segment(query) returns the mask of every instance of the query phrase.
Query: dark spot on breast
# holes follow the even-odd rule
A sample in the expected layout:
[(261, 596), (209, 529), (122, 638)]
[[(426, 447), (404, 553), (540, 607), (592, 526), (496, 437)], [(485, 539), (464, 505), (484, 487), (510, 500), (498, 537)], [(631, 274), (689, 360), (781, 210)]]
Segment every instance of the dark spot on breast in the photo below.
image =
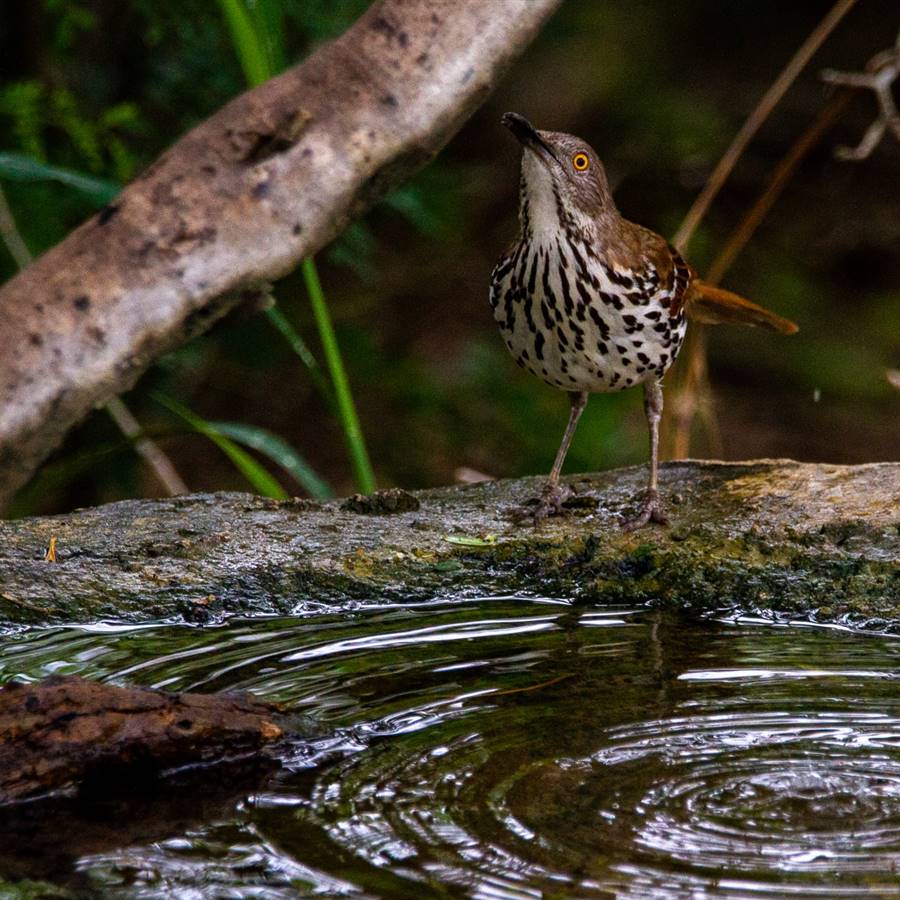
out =
[(370, 27), (372, 30), (383, 34), (389, 38), (393, 37), (396, 31), (396, 27), (383, 16), (377, 16), (373, 21)]
[(79, 311), (86, 311), (90, 306), (90, 297), (83, 295), (73, 299), (73, 307)]
[(98, 225), (102, 226), (108, 223), (120, 210), (120, 206), (116, 204), (109, 204), (100, 211), (97, 218)]

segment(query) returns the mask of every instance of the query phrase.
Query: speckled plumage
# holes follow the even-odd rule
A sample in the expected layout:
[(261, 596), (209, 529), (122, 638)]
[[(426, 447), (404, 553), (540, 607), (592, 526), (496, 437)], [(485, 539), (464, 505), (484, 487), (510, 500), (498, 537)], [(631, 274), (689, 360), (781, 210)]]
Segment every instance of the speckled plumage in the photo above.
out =
[(626, 525), (633, 528), (651, 521), (666, 522), (659, 503), (657, 484), (658, 429), (662, 408), (660, 380), (681, 349), (686, 329), (684, 306), (694, 274), (674, 249), (656, 234), (621, 218), (613, 202), (602, 164), (588, 145), (572, 135), (538, 131), (519, 115), (507, 114), (503, 120), (524, 147), (520, 186), (520, 234), (517, 243), (500, 259), (491, 277), (491, 303), (504, 340), (517, 362), (547, 383), (568, 393), (571, 403), (570, 418), (544, 492), (530, 512), (535, 521), (562, 508), (568, 491), (558, 483), (562, 465), (590, 393), (619, 391), (642, 383), (651, 438), (651, 469), (647, 495), (641, 513)]
[(663, 399), (660, 381), (677, 356), (686, 334), (686, 314), (703, 322), (751, 324), (788, 334), (797, 330), (796, 325), (728, 291), (702, 282), (680, 254), (660, 236), (621, 217), (613, 201), (604, 169), (591, 146), (569, 134), (539, 131), (516, 113), (507, 113), (502, 120), (523, 146), (520, 188), (520, 237), (492, 270), (490, 297), (494, 315), (509, 350), (519, 364), (549, 384), (568, 393), (571, 403), (569, 420), (543, 495), (529, 512), (535, 520), (561, 510), (568, 492), (558, 482), (565, 456), (590, 393), (609, 393), (642, 384), (650, 437), (650, 468), (647, 491), (640, 514), (625, 522), (627, 528), (666, 521), (658, 494), (658, 441)]
[(492, 273), (490, 295), (493, 312), (507, 346), (519, 365), (554, 387), (567, 391), (614, 392), (662, 377), (676, 357), (685, 337), (686, 324), (683, 299), (695, 274), (674, 249), (655, 233), (618, 217), (600, 220), (592, 230), (583, 229), (568, 213), (558, 191), (554, 189), (553, 215), (534, 222), (532, 198), (523, 174), (520, 191), (520, 238), (498, 262)]

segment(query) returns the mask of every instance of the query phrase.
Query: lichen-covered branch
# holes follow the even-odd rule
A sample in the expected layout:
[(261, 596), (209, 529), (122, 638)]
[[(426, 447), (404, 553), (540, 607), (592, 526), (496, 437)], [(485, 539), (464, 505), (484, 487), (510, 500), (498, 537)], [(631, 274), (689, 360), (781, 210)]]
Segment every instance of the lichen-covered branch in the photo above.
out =
[[(64, 515), (0, 523), (0, 625), (95, 621), (112, 617), (135, 622), (174, 617), (201, 622), (236, 613), (285, 613), (354, 607), (361, 602), (424, 599), (461, 591), (553, 592), (597, 602), (656, 603), (695, 611), (775, 609), (828, 621), (900, 623), (900, 463), (886, 463), (852, 467), (782, 461), (736, 463), (668, 463), (661, 471), (661, 487), (669, 502), (672, 526), (624, 533), (619, 526), (642, 489), (646, 473), (638, 468), (568, 479), (577, 491), (571, 514), (532, 528), (512, 525), (508, 514), (540, 489), (541, 479), (492, 482), (412, 493), (392, 492), (340, 502), (272, 501), (244, 494), (195, 495), (154, 501), (126, 501)], [(47, 546), (56, 537), (56, 562), (44, 561)]]
[(375, 200), (433, 157), (493, 88), (508, 65), (529, 42), (562, 0), (503, 0), (502, 16), (485, 0), (378, 0), (350, 30), (292, 70), (237, 98), (174, 145), (112, 203), (0, 290), (0, 507), (65, 435), (91, 409), (129, 388), (153, 360), (209, 326), (227, 310), (322, 247)]

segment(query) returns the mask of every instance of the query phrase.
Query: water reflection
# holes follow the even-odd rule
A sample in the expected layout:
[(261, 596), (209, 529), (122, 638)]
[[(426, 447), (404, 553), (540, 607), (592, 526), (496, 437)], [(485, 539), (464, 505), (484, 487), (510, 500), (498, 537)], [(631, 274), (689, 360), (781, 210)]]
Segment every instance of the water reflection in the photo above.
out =
[[(54, 865), (28, 875), (93, 884), (127, 897), (194, 891), (195, 896), (541, 897), (546, 896), (843, 896), (858, 894), (900, 895), (900, 702), (897, 698), (899, 642), (888, 638), (740, 624), (688, 623), (628, 609), (588, 609), (550, 598), (495, 597), (360, 610), (348, 614), (235, 622), (214, 628), (56, 629), (32, 633), (0, 645), (0, 678), (37, 678), (59, 671), (178, 689), (246, 689), (289, 704), (300, 735), (285, 751), (279, 772), (222, 796), (189, 823), (157, 805), (154, 831), (130, 834), (121, 822), (143, 815), (139, 798), (130, 811), (118, 808), (118, 827), (88, 846), (63, 836)], [(16, 844), (9, 843), (0, 871), (10, 873)]]

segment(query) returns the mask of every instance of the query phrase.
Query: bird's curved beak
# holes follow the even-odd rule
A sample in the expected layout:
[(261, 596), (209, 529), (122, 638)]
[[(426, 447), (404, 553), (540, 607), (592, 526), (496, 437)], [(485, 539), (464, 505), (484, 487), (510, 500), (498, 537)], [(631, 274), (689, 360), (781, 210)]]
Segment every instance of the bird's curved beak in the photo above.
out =
[(506, 112), (501, 119), (501, 123), (508, 128), (516, 138), (526, 149), (530, 149), (545, 162), (552, 160), (559, 164), (559, 160), (555, 152), (528, 120), (515, 112)]

